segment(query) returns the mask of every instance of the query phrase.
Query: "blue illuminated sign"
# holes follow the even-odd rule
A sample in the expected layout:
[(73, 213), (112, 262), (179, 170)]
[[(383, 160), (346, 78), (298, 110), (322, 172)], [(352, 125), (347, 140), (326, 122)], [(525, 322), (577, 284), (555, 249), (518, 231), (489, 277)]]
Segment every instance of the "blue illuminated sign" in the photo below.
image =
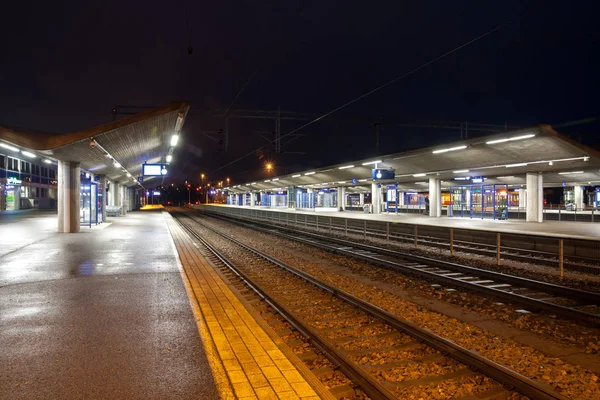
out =
[(352, 179), (352, 184), (354, 184), (354, 186), (357, 182), (357, 180), (354, 176)]
[(472, 183), (482, 183), (486, 180), (482, 177), (473, 177), (472, 179)]
[(373, 169), (372, 172), (372, 179), (375, 180), (387, 180), (394, 179), (395, 177), (395, 171), (392, 169)]

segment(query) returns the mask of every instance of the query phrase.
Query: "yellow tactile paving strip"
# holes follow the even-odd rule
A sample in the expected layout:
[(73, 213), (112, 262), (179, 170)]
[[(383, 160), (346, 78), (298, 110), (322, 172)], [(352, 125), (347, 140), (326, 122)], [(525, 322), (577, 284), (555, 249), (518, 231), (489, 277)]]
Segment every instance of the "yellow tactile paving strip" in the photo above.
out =
[[(309, 384), (256, 321), (227, 285), (208, 263), (199, 252), (190, 236), (169, 216), (165, 218), (185, 272), (219, 357), (233, 389), (236, 399), (316, 399), (320, 398)], [(231, 397), (230, 393), (225, 393), (220, 389), (224, 397)]]

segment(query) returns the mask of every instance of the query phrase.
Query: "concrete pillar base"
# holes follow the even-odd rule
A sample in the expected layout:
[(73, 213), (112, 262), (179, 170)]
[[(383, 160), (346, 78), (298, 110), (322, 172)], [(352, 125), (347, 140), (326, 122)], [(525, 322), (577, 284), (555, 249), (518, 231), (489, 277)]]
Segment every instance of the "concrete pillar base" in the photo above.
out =
[(57, 190), (58, 198), (58, 231), (61, 233), (75, 233), (80, 231), (80, 163), (74, 162), (58, 161), (58, 186)]
[(526, 173), (527, 201), (526, 222), (543, 222), (543, 177), (541, 173)]
[(429, 178), (429, 217), (441, 217), (441, 183), (439, 179), (435, 178)]

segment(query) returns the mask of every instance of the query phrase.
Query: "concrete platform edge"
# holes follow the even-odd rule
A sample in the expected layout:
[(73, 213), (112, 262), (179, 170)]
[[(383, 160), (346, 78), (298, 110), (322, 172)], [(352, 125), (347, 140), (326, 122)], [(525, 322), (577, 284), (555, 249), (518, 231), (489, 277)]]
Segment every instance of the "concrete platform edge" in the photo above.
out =
[(227, 281), (217, 269), (217, 273), (225, 281), (227, 285), (248, 311), (254, 318), (258, 324), (278, 347), (287, 358), (292, 361), (297, 370), (312, 387), (321, 398), (327, 400), (336, 400), (336, 398), (321, 382), (274, 330), (259, 314), (254, 308), (243, 296), (240, 292), (231, 285)]
[[(217, 351), (216, 346), (209, 331), (206, 321), (199, 306), (198, 301), (192, 287), (186, 272), (181, 262), (179, 254), (171, 234), (169, 236), (173, 251), (176, 256), (178, 268), (183, 282), (201, 339), (212, 371), (219, 394), (224, 399), (235, 399), (233, 389)], [(165, 219), (164, 223), (170, 234), (172, 233)], [(169, 214), (163, 210), (163, 221), (164, 219), (164, 214)]]

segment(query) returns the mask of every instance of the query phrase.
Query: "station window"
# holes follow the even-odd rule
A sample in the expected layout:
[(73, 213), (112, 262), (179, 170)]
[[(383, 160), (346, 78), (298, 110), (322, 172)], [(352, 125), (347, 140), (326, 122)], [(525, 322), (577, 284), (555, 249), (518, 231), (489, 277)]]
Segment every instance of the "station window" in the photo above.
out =
[(5, 164), (6, 158), (5, 156), (0, 154), (0, 169), (4, 169), (5, 168)]
[(46, 167), (41, 167), (41, 176), (46, 177), (48, 177), (48, 168)]
[(31, 173), (31, 163), (30, 163), (26, 161), (21, 161), (21, 172), (24, 173)]
[(19, 162), (20, 161), (11, 157), (8, 157), (8, 161), (7, 168), (8, 170), (17, 171), (18, 171)]
[(32, 173), (35, 175), (39, 175), (40, 173), (39, 174), (40, 170), (40, 167), (39, 166), (34, 164), (32, 167)]
[(52, 179), (56, 179), (56, 171), (52, 169), (49, 169), (49, 178)]

